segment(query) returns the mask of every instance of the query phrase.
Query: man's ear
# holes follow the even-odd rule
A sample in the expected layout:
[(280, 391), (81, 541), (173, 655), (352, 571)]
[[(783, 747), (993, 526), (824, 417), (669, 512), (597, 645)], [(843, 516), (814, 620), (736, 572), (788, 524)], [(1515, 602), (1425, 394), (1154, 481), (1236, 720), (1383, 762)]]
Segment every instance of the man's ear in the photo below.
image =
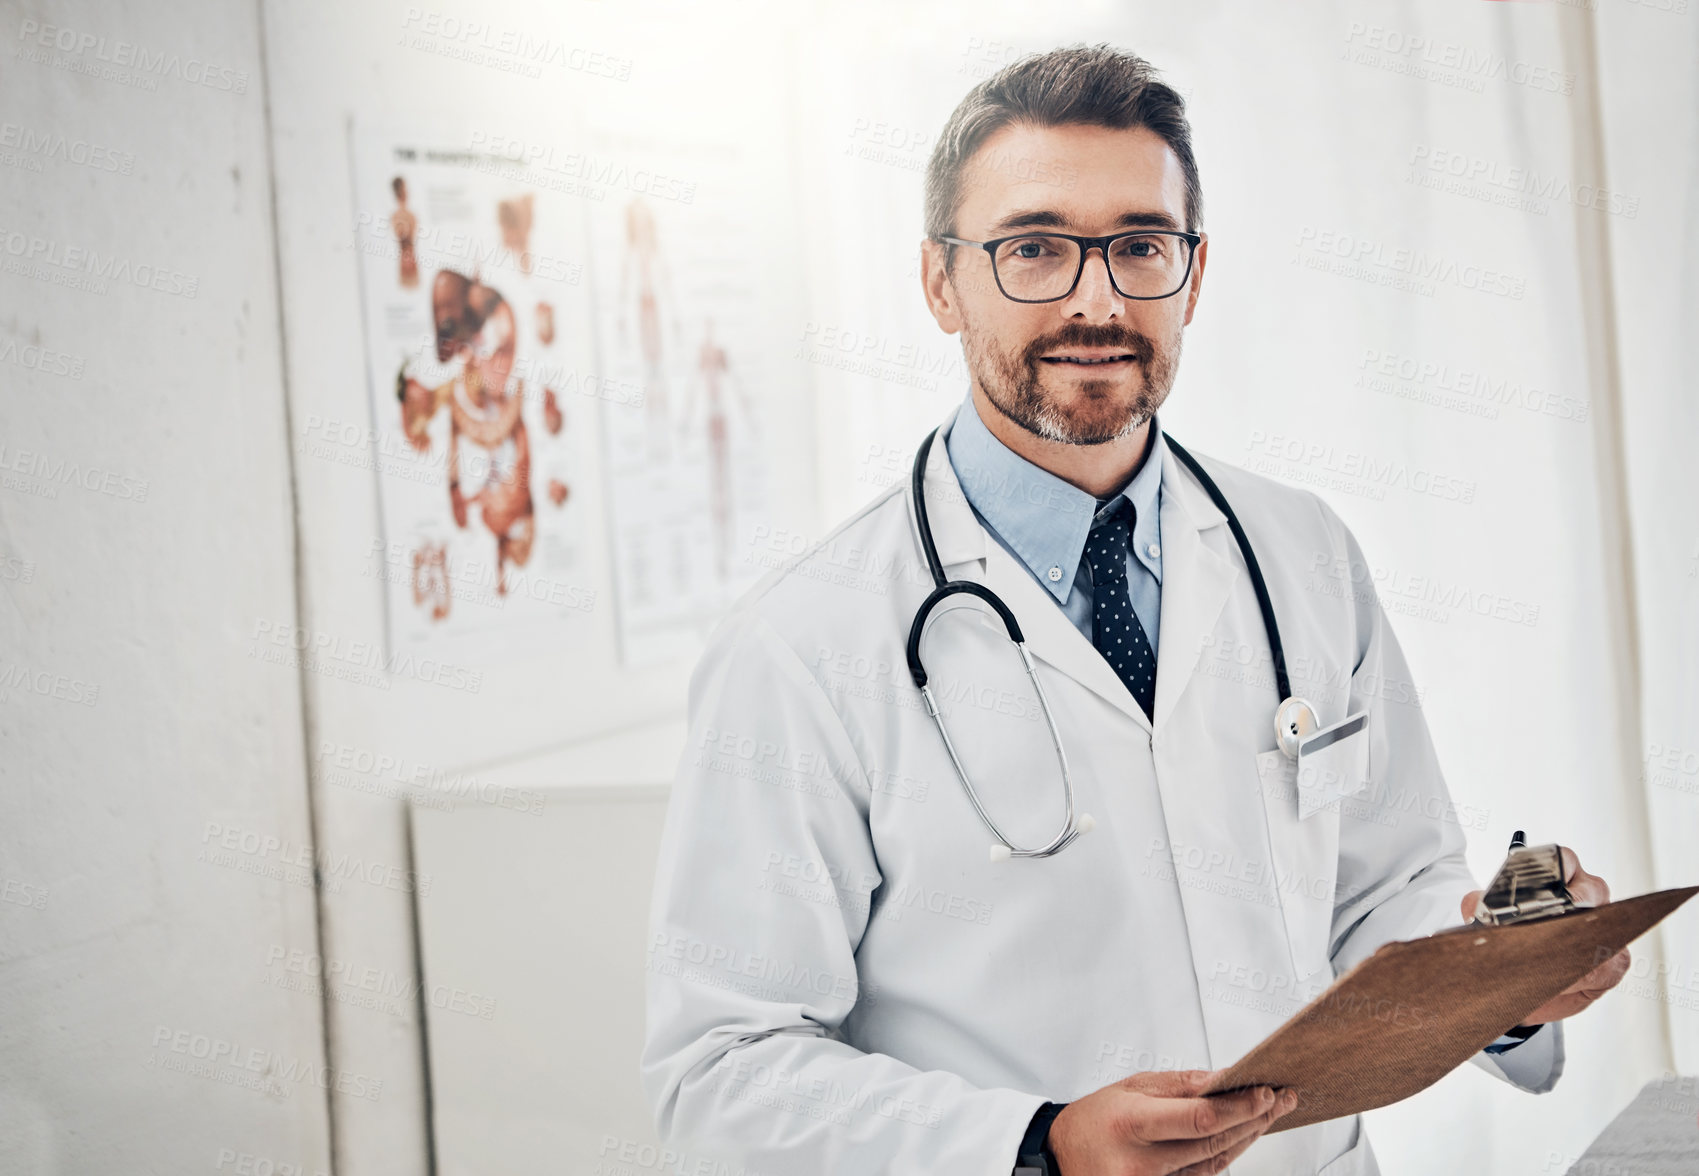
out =
[(928, 238), (921, 242), (921, 259), (920, 275), (925, 299), (929, 310), (940, 327), (947, 335), (959, 332), (962, 326), (962, 319), (953, 284), (945, 268), (948, 245)]
[(1208, 237), (1206, 233), (1199, 233), (1202, 238), (1196, 248), (1188, 290), (1184, 325), (1188, 325), (1192, 322), (1196, 306), (1200, 297), (1204, 271), (1207, 259)]

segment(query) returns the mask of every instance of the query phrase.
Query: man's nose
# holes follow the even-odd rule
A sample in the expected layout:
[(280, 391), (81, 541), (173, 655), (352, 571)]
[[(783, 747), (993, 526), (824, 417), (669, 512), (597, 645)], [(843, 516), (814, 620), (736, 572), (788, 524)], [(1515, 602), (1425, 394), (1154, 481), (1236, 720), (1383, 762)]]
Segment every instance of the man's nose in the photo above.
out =
[(1116, 291), (1110, 278), (1106, 253), (1101, 247), (1094, 247), (1087, 251), (1082, 272), (1074, 291), (1062, 302), (1061, 311), (1064, 318), (1084, 317), (1088, 321), (1101, 322), (1125, 314), (1125, 302)]

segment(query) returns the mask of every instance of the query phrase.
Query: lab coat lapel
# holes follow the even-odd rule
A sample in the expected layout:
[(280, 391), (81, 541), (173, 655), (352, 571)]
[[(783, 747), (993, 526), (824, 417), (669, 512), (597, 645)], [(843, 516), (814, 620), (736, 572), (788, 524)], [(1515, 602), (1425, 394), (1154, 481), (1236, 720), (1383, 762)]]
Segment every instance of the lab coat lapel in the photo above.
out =
[[(950, 414), (929, 454), (926, 473), (926, 502), (934, 539), (947, 577), (979, 580), (1004, 600), (1016, 618), (1031, 654), (1094, 692), (1148, 731), (1150, 722), (1113, 669), (1024, 566), (989, 535), (966, 500), (947, 455), (943, 437), (956, 415)], [(1001, 634), (1002, 623), (987, 609), (986, 625)]]
[(1033, 578), (1028, 568), (1008, 553), (1001, 545), (992, 540), (987, 545), (986, 584), (1007, 602), (1021, 624), (1029, 652), (1109, 702), (1145, 730), (1150, 730), (1150, 721), (1125, 684), (1096, 647), (1075, 626), (1054, 600)]
[(1225, 517), (1173, 455), (1168, 453), (1163, 470), (1160, 514), (1162, 554), (1162, 584), (1154, 726), (1159, 732), (1172, 715), (1197, 666), (1203, 650), (1234, 587), (1240, 571), (1230, 559), (1204, 540), (1205, 533), (1225, 523)]

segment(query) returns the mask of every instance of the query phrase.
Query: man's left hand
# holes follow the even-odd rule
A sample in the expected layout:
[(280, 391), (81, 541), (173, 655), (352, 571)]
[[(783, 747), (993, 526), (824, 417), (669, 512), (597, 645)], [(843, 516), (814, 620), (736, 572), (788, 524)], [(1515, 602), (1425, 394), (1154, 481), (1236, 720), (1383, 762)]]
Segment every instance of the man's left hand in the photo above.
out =
[[(1624, 948), (1522, 1020), (1525, 1027), (1568, 1018), (1583, 1010), (1620, 982), (1631, 965), (1631, 954)], [(1560, 846), (1565, 884), (1577, 906), (1589, 907), (1609, 903), (1609, 885), (1601, 878), (1583, 871), (1575, 851)], [(1477, 890), (1467, 894), (1460, 905), (1465, 922), (1471, 920), (1484, 892)]]

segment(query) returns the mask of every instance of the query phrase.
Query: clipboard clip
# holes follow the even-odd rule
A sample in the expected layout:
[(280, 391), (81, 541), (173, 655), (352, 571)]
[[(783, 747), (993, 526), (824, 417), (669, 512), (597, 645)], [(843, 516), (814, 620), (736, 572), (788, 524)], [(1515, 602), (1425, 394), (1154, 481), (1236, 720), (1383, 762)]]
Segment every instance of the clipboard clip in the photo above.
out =
[(1476, 924), (1500, 925), (1559, 915), (1577, 908), (1564, 882), (1561, 851), (1557, 844), (1535, 846), (1513, 846), (1483, 894), (1473, 919)]

